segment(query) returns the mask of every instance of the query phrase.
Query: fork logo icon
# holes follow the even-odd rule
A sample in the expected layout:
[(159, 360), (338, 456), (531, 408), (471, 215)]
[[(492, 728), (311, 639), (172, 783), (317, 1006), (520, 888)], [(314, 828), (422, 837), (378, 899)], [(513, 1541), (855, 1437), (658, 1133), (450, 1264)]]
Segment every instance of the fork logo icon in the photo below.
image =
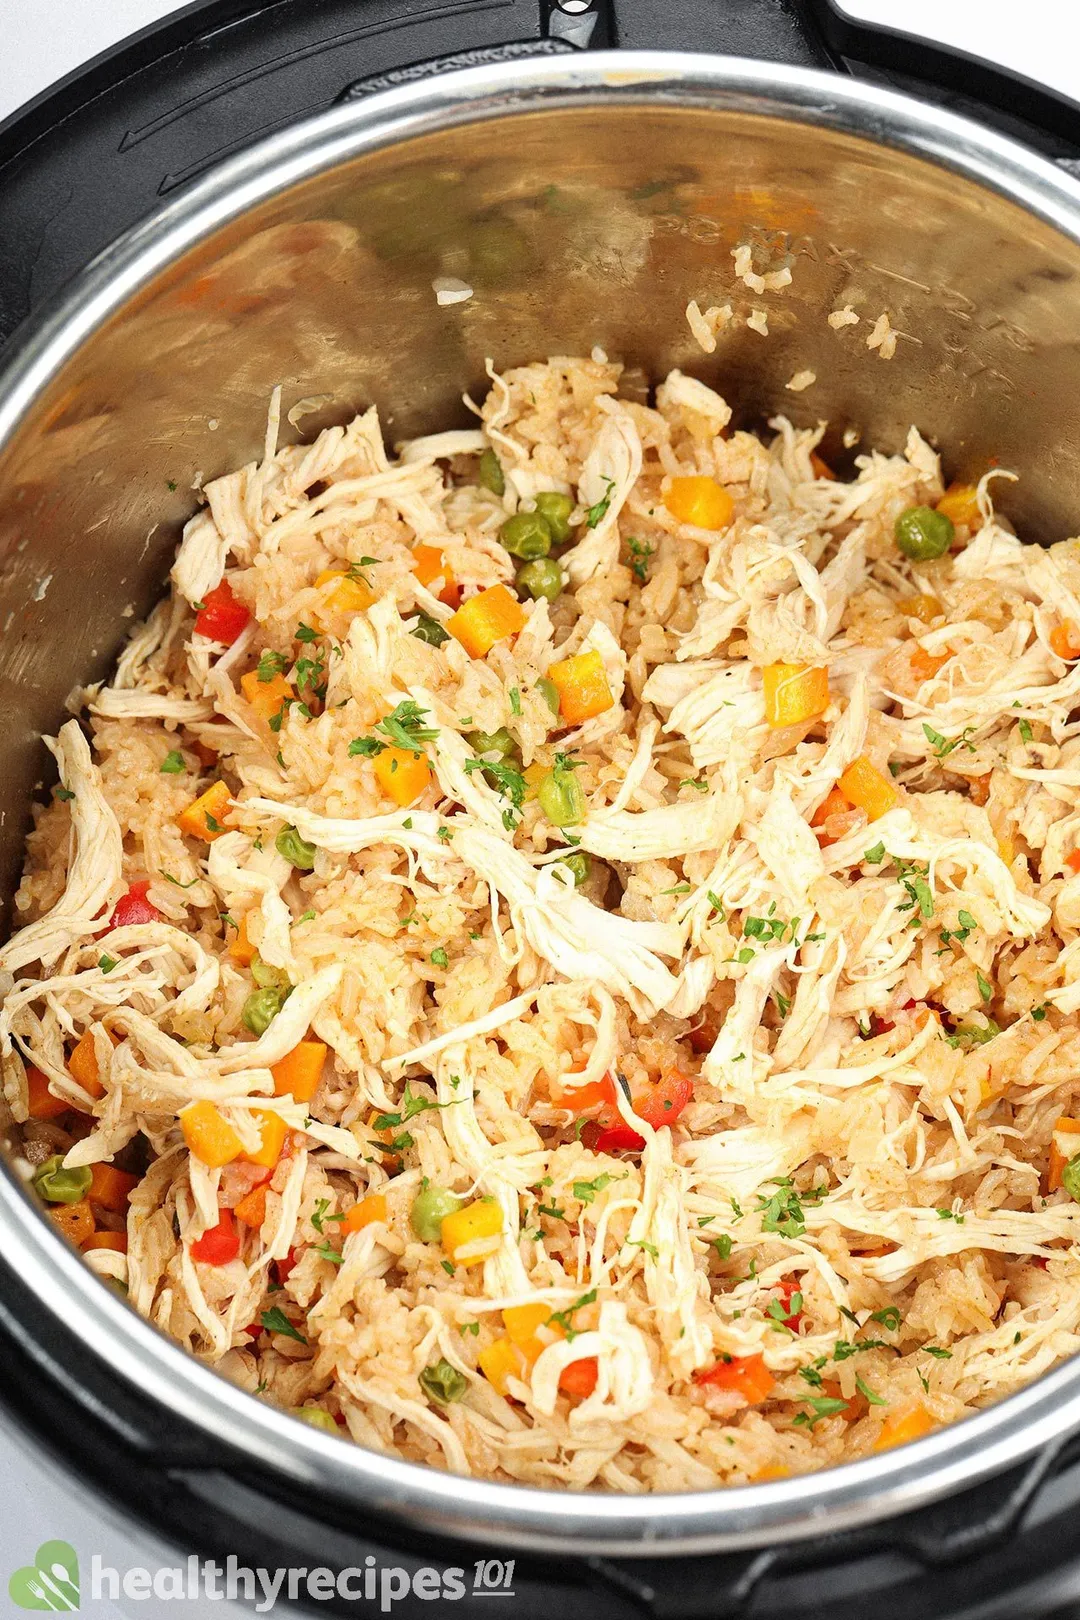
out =
[(34, 1556), (34, 1563), (15, 1570), (9, 1579), (8, 1590), (11, 1600), (21, 1609), (60, 1612), (77, 1611), (80, 1606), (78, 1555), (70, 1544), (59, 1540), (50, 1540), (40, 1545)]

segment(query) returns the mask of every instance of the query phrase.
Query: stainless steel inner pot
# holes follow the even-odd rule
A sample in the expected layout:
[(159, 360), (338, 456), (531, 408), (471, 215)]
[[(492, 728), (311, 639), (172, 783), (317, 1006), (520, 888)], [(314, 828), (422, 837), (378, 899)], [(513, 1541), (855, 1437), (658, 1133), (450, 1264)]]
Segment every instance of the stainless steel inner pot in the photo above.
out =
[[(71, 688), (106, 672), (131, 624), (159, 595), (196, 484), (260, 454), (270, 387), (282, 382), (284, 411), (307, 399), (304, 434), (376, 401), (390, 438), (465, 422), (461, 391), (481, 392), (487, 355), (500, 367), (598, 345), (656, 378), (678, 365), (717, 385), (749, 422), (782, 410), (801, 424), (829, 418), (831, 455), (852, 427), (866, 446), (899, 447), (912, 421), (944, 447), (948, 472), (963, 477), (995, 457), (1024, 478), (999, 496), (1030, 539), (1065, 537), (1080, 496), (1080, 188), (1044, 161), (977, 126), (889, 92), (816, 73), (707, 55), (589, 54), (469, 70), (363, 100), (289, 129), (220, 168), (101, 255), (52, 307), (14, 340), (0, 382), (0, 813), (3, 895), (15, 884), (31, 794), (46, 765), (38, 734), (58, 726)], [(241, 1394), (157, 1333), (99, 1284), (4, 1172), (0, 1177), (0, 1248), (38, 1299), (132, 1384), (259, 1468), (357, 1508), (394, 1514), (417, 1528), (559, 1550), (674, 1553), (809, 1536), (880, 1518), (970, 1484), (1080, 1424), (1080, 1370), (1069, 1363), (1006, 1402), (911, 1446), (814, 1477), (718, 1492), (642, 1498), (545, 1492), (452, 1477), (346, 1446)], [(735, 322), (706, 357), (684, 318), (688, 300), (770, 312), (767, 339)], [(734, 280), (731, 248), (752, 243), (756, 269), (791, 267), (786, 291), (758, 297)], [(864, 341), (880, 312), (905, 336), (884, 363)], [(475, 289), (468, 302), (439, 308), (431, 281), (454, 275)], [(863, 319), (838, 334), (825, 316), (850, 302)], [(784, 390), (794, 371), (812, 369), (818, 381), (803, 394)]]

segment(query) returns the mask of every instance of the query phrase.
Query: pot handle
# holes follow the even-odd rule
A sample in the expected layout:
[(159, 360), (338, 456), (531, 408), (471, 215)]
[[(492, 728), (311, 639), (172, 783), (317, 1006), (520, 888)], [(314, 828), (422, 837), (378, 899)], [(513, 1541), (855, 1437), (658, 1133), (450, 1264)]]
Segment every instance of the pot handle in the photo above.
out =
[(336, 98), (338, 104), (360, 101), (369, 96), (463, 69), (518, 60), (525, 57), (574, 54), (574, 46), (561, 38), (545, 38), (481, 47), (411, 64), (352, 82)]

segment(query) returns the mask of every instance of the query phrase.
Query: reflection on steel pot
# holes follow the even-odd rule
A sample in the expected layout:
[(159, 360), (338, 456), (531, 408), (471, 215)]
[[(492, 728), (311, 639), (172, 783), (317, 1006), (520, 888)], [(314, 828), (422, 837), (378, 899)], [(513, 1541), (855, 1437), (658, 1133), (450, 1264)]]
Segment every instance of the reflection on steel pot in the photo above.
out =
[[(888, 92), (811, 73), (704, 56), (595, 55), (486, 66), (369, 98), (282, 133), (226, 165), (111, 248), (14, 345), (0, 384), (0, 707), (5, 893), (13, 887), (31, 791), (43, 768), (38, 734), (56, 727), (72, 686), (105, 672), (132, 620), (155, 600), (196, 485), (259, 454), (270, 387), (283, 384), (283, 413), (305, 436), (373, 401), (396, 438), (466, 420), (460, 390), (483, 388), (486, 356), (505, 368), (542, 355), (604, 349), (654, 378), (677, 366), (716, 382), (755, 418), (782, 407), (799, 422), (831, 420), (830, 461), (864, 443), (898, 448), (912, 421), (957, 457), (948, 473), (963, 480), (995, 457), (1024, 475), (1002, 498), (1030, 538), (1062, 538), (1080, 491), (1080, 405), (1074, 384), (1080, 328), (1080, 188), (1010, 142)], [(93, 1278), (6, 1174), (0, 1182), (0, 1251), (53, 1341), (70, 1333), (193, 1437), (198, 1467), (275, 1477), (334, 1501), (445, 1534), (478, 1533), (522, 1546), (660, 1553), (753, 1545), (878, 1519), (996, 1471), (1080, 1422), (1080, 1374), (1067, 1364), (1002, 1404), (913, 1446), (814, 1477), (680, 1497), (570, 1496), (454, 1478), (349, 1447), (243, 1396), (155, 1332)], [(687, 306), (752, 314), (760, 285), (782, 275), (765, 336), (741, 320), (712, 337)], [(445, 278), (464, 289), (457, 302), (439, 301), (431, 283)], [(896, 336), (891, 360), (866, 342), (875, 329)], [(785, 390), (800, 370), (816, 374), (812, 391)], [(856, 327), (826, 319), (849, 305), (862, 317)]]

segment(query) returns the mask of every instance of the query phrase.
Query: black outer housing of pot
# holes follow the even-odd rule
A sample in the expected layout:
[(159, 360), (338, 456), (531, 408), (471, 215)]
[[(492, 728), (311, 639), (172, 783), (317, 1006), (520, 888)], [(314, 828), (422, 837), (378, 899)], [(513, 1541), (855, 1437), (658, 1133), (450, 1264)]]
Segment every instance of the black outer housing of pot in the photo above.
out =
[[(517, 54), (591, 46), (704, 50), (872, 77), (985, 122), (1071, 168), (1080, 168), (1080, 110), (1063, 98), (970, 58), (891, 31), (854, 26), (824, 0), (592, 0), (585, 15), (563, 11), (553, 0), (208, 0), (190, 6), (73, 74), (0, 126), (0, 344), (103, 246), (221, 159), (300, 117), (426, 73)], [(334, 1505), (251, 1475), (243, 1457), (207, 1456), (199, 1433), (136, 1392), (87, 1347), (43, 1315), (11, 1267), (0, 1256), (0, 1402), (34, 1444), (183, 1555), (266, 1568), (362, 1567), (369, 1556), (381, 1567), (463, 1567), (468, 1591), (451, 1612), (471, 1617), (480, 1598), (470, 1587), (476, 1559), (515, 1558), (513, 1613), (525, 1620), (619, 1620), (623, 1617), (832, 1620), (844, 1608), (858, 1620), (1029, 1620), (1080, 1615), (1080, 1439), (942, 1502), (869, 1529), (764, 1550), (678, 1559), (547, 1558), (435, 1538), (403, 1545), (395, 1525), (368, 1519), (361, 1527)], [(368, 1599), (312, 1603), (312, 1612), (353, 1614), (377, 1607)], [(398, 1616), (431, 1615), (433, 1603), (409, 1596), (393, 1605)]]

